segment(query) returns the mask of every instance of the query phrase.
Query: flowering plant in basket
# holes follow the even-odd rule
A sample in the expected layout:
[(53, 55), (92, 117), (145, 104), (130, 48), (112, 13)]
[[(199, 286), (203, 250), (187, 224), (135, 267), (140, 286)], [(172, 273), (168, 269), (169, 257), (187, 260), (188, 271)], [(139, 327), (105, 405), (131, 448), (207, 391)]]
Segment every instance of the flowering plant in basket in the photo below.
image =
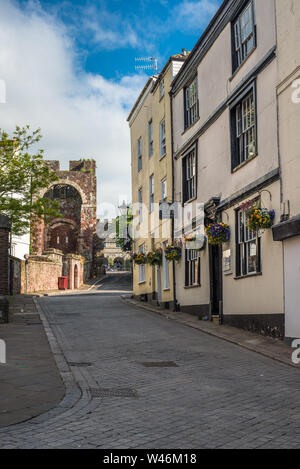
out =
[(167, 245), (164, 250), (165, 252), (165, 256), (167, 260), (171, 261), (175, 260), (176, 261), (180, 261), (182, 252), (182, 250), (181, 246), (175, 245)]
[(162, 263), (162, 250), (163, 249), (159, 248), (154, 251), (152, 251), (148, 252), (147, 257), (147, 263), (151, 265), (161, 265)]
[(206, 233), (208, 240), (209, 244), (214, 245), (219, 245), (228, 241), (229, 241), (230, 237), (230, 226), (224, 223), (220, 222), (218, 223), (212, 223), (206, 227)]

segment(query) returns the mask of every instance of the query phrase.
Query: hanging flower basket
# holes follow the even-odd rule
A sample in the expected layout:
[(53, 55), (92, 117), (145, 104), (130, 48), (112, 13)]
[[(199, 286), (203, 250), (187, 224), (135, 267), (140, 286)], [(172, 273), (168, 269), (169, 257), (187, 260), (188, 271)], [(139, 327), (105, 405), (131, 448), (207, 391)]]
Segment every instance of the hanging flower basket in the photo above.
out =
[(154, 251), (152, 251), (148, 252), (147, 257), (147, 262), (148, 264), (153, 266), (158, 265), (159, 267), (162, 263), (162, 250), (163, 249), (159, 248)]
[(256, 206), (253, 206), (252, 208), (247, 211), (248, 226), (250, 230), (255, 231), (257, 231), (261, 229), (268, 229), (272, 227), (275, 216), (275, 211), (273, 210), (269, 210), (265, 208), (261, 208)]
[(207, 237), (203, 235), (198, 236), (194, 235), (189, 235), (184, 238), (186, 246), (186, 250), (187, 249), (197, 250), (199, 252), (204, 251), (206, 247)]
[(180, 246), (174, 245), (167, 245), (164, 250), (165, 252), (165, 256), (168, 261), (180, 261), (182, 253), (182, 250)]
[(146, 264), (147, 260), (147, 258), (145, 254), (143, 253), (133, 253), (131, 256), (135, 263), (139, 265), (142, 265)]
[(219, 245), (228, 241), (229, 241), (230, 237), (230, 227), (226, 224), (221, 222), (219, 223), (213, 223), (209, 225), (206, 227), (206, 231), (208, 242), (209, 244), (214, 245)]
[(203, 238), (201, 242), (202, 242), (202, 246), (197, 249), (200, 252), (205, 250), (206, 248), (207, 241), (207, 237), (205, 236), (203, 236)]

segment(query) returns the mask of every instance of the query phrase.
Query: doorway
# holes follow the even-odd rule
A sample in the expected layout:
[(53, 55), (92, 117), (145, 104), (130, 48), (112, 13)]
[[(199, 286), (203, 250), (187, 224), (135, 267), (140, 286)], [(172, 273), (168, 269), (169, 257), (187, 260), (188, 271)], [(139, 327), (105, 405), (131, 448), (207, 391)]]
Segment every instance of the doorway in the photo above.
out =
[(211, 318), (214, 316), (219, 316), (219, 323), (222, 324), (223, 320), (222, 295), (222, 246), (216, 245), (210, 245), (209, 249), (210, 269), (210, 310)]
[(74, 267), (74, 289), (78, 289), (79, 287), (79, 282), (78, 267), (76, 264)]

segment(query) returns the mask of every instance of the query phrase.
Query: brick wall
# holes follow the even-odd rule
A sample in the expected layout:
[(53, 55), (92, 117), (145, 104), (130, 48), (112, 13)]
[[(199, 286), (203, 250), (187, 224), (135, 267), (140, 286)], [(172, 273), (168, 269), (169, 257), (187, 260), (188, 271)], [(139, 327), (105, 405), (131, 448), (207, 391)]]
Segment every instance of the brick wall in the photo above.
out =
[(5, 295), (9, 294), (9, 282), (8, 261), (9, 236), (10, 226), (8, 218), (4, 215), (0, 215), (0, 294)]

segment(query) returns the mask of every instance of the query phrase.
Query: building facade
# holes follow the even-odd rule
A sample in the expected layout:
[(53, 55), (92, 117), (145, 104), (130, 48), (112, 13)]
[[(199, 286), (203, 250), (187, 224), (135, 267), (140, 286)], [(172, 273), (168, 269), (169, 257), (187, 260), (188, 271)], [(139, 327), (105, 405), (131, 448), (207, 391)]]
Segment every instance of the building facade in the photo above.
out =
[(300, 185), (299, 181), (300, 169), (300, 135), (299, 131), (300, 121), (300, 51), (297, 45), (300, 40), (300, 3), (290, 0), (276, 0), (277, 28), (277, 39), (278, 81), (277, 86), (280, 160), (281, 172), (281, 217), (279, 221), (273, 228), (274, 240), (283, 245), (285, 316), (285, 334), (287, 339), (300, 338), (300, 316), (299, 312), (300, 296), (300, 279), (299, 275), (300, 269)]
[(133, 275), (133, 287), (135, 295), (145, 300), (161, 304), (167, 307), (174, 301), (173, 280), (173, 264), (166, 260), (164, 248), (172, 243), (172, 223), (170, 219), (160, 219), (159, 212), (159, 205), (161, 201), (168, 203), (172, 203), (172, 164), (171, 113), (169, 93), (172, 81), (178, 72), (188, 54), (184, 50), (181, 55), (171, 56), (159, 75), (150, 77), (134, 106), (128, 118), (131, 136), (133, 222), (134, 240), (133, 249), (135, 253), (146, 254), (150, 252), (160, 252), (162, 257), (161, 265), (152, 265), (148, 264), (138, 265), (134, 262)]
[[(273, 241), (271, 229), (261, 230), (257, 234), (248, 228), (245, 207), (258, 204), (270, 211), (275, 211), (275, 224), (280, 221), (281, 205), (280, 167), (277, 125), (277, 40), (275, 4), (273, 0), (225, 0), (172, 83), (171, 91), (173, 123), (174, 200), (180, 203), (185, 214), (183, 219), (188, 220), (184, 228), (181, 220), (176, 222), (175, 237), (183, 239), (182, 260), (176, 264), (176, 297), (181, 309), (197, 314), (201, 317), (215, 318), (221, 323), (237, 326), (276, 337), (284, 337), (283, 272), (282, 245)], [(204, 222), (206, 226), (221, 221), (230, 227), (230, 239), (221, 245), (207, 244), (205, 250), (185, 249), (184, 235), (196, 236), (201, 228), (202, 218), (197, 215), (199, 205), (204, 207)]]

